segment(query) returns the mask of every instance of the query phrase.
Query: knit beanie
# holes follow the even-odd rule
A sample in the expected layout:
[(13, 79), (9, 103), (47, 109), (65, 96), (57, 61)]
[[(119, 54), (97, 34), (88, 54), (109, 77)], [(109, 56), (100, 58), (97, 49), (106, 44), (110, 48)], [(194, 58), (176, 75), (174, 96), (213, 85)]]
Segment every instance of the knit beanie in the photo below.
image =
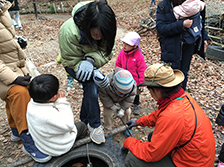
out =
[(121, 70), (116, 73), (115, 72), (114, 79), (114, 85), (116, 89), (120, 92), (124, 94), (128, 94), (132, 89), (134, 84), (134, 80), (131, 73), (127, 70), (121, 69), (123, 70)]
[(141, 38), (138, 33), (133, 31), (134, 32), (128, 32), (125, 36), (125, 37), (121, 39), (121, 41), (126, 43), (127, 44), (131, 46), (137, 45), (139, 49), (139, 50), (142, 54), (142, 51), (139, 45), (140, 45), (140, 42)]

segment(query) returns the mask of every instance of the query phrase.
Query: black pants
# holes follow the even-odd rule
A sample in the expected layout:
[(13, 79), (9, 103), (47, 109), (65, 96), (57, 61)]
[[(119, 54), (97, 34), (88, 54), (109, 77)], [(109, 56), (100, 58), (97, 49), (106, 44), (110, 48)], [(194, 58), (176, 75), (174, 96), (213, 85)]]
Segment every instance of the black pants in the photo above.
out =
[(77, 130), (77, 136), (76, 140), (79, 139), (85, 138), (88, 134), (88, 129), (85, 123), (80, 121), (81, 122), (77, 122), (75, 123)]
[(188, 70), (189, 72), (191, 62), (192, 56), (194, 52), (194, 48), (195, 48), (194, 44), (184, 44), (182, 50), (182, 56), (180, 62), (180, 69), (183, 73), (185, 77), (185, 78), (182, 84), (182, 87), (185, 91), (186, 89), (188, 78)]
[[(136, 157), (130, 152), (129, 152), (126, 157), (125, 162), (125, 166), (128, 167), (175, 167), (175, 165), (173, 163), (171, 158), (167, 156), (166, 156), (160, 160), (156, 162), (146, 162), (140, 159), (139, 159)], [(151, 141), (152, 133), (154, 132), (151, 132), (148, 136), (148, 140), (149, 142)]]
[(140, 104), (139, 99), (139, 95), (136, 95), (134, 100), (133, 104), (139, 105)]
[(219, 157), (218, 157), (221, 162), (224, 162), (224, 144), (222, 144), (222, 147), (220, 152)]

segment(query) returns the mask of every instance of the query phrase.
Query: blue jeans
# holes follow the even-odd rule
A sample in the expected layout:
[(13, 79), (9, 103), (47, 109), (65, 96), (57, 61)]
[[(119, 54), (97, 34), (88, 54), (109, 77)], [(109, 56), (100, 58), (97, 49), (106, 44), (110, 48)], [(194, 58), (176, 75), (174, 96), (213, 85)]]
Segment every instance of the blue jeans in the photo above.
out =
[[(81, 121), (87, 124), (89, 123), (89, 124), (92, 128), (96, 128), (100, 126), (101, 125), (100, 118), (100, 109), (98, 99), (98, 93), (99, 89), (92, 79), (84, 82), (78, 81), (82, 83), (83, 87), (83, 96), (81, 109), (80, 113), (80, 117)], [(76, 78), (76, 74), (73, 69), (66, 67), (65, 68), (66, 72), (75, 79), (77, 80)]]
[[(12, 22), (14, 26), (22, 27), (19, 15), (19, 10), (15, 11), (9, 11), (9, 12)], [(14, 18), (15, 15), (15, 20)]]
[(155, 0), (151, 0), (151, 3), (150, 8), (154, 2), (154, 5), (156, 5), (156, 4)]
[(180, 62), (180, 69), (183, 73), (185, 77), (185, 78), (182, 84), (182, 87), (185, 91), (186, 89), (188, 78), (188, 70), (189, 72), (191, 62), (192, 56), (194, 52), (195, 45), (193, 44), (189, 45), (191, 44), (183, 44), (182, 49), (182, 56)]

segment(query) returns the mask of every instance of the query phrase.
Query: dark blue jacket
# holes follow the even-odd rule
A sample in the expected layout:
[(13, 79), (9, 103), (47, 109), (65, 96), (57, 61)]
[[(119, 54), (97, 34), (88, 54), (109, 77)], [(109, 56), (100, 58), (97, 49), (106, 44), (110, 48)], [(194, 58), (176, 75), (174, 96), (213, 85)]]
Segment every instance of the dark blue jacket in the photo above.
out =
[(9, 8), (9, 11), (15, 11), (19, 10), (18, 1), (17, 0), (6, 0), (12, 3), (14, 1), (14, 7)]
[[(182, 20), (177, 21), (173, 13), (171, 4), (169, 0), (162, 0), (158, 5), (156, 19), (156, 24), (157, 34), (159, 38), (161, 49), (161, 59), (162, 61), (172, 63), (172, 68), (176, 69), (180, 69), (180, 63), (182, 44), (181, 35), (184, 31), (183, 23), (184, 19)], [(202, 16), (202, 35), (201, 42), (198, 40), (196, 43), (196, 45), (200, 44), (199, 48), (198, 46), (194, 47), (197, 49), (201, 49), (194, 52), (200, 55), (200, 56), (204, 58), (204, 16)], [(204, 11), (200, 13), (204, 15), (206, 15)]]

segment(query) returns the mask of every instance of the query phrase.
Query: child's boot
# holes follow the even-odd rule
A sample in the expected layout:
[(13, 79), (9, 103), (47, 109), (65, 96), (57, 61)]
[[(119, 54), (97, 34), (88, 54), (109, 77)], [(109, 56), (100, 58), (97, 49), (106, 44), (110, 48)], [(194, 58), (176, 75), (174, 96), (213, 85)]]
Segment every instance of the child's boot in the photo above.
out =
[(67, 91), (69, 91), (73, 89), (73, 84), (74, 78), (70, 77), (72, 76), (67, 75)]
[(20, 136), (23, 143), (23, 152), (31, 156), (35, 161), (40, 163), (44, 163), (50, 160), (52, 157), (45, 154), (39, 151), (37, 147), (36, 147), (32, 138), (29, 132), (27, 131), (23, 131)]

